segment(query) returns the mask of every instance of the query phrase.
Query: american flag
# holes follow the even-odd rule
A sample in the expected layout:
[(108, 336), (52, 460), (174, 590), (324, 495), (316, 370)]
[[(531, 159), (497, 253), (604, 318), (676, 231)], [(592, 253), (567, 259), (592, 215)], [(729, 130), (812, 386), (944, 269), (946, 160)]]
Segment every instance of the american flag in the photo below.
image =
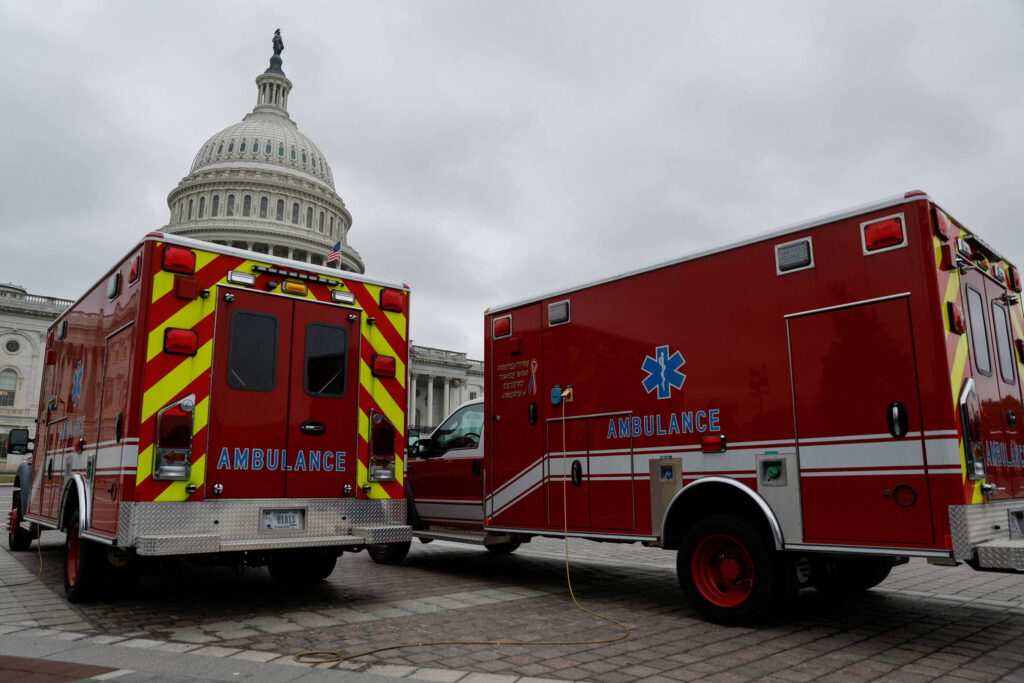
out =
[(340, 260), (341, 254), (341, 243), (339, 240), (334, 246), (330, 252), (327, 258), (327, 264)]

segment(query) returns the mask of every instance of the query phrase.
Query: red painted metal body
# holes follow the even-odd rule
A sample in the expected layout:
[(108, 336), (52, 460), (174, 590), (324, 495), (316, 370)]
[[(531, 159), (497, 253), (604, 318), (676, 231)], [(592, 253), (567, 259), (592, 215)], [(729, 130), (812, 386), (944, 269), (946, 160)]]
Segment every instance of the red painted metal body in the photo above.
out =
[[(569, 534), (597, 539), (640, 540), (677, 548), (685, 518), (671, 514), (676, 504), (704, 483), (726, 478), (738, 484), (771, 522), (779, 550), (953, 557), (950, 506), (1001, 506), (1000, 516), (1024, 509), (1024, 440), (1020, 431), (1022, 358), (1014, 349), (1024, 324), (1019, 297), (997, 271), (1011, 265), (922, 194), (911, 193), (715, 251), (538, 298), (491, 309), (485, 317), (485, 433), (478, 474), (452, 475), (446, 482), (453, 499), (476, 490), (487, 533), (517, 536)], [(965, 447), (958, 401), (971, 380), (982, 405), (984, 476), (975, 478)], [(962, 335), (949, 330), (948, 303), (959, 303), (974, 327)], [(962, 250), (956, 264), (943, 270), (949, 244)], [(409, 483), (419, 504), (417, 463), (411, 462)], [(980, 307), (973, 311), (966, 300), (968, 288), (980, 292)], [(975, 351), (988, 352), (990, 369), (979, 368)], [(551, 396), (571, 388), (571, 394), (556, 405)], [(436, 503), (444, 503), (444, 492), (430, 491)], [(422, 520), (428, 524), (445, 524), (441, 516)]]

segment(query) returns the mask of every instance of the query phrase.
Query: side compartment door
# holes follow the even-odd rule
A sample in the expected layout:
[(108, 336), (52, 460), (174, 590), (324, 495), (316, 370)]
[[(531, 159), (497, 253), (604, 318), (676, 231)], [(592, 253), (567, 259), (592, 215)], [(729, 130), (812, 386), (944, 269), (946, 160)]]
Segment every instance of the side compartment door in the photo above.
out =
[(548, 503), (548, 525), (553, 528), (589, 529), (591, 525), (588, 421), (584, 419), (567, 419), (563, 422), (560, 418), (548, 421), (548, 446), (544, 464)]
[(498, 324), (504, 317), (509, 320), (509, 334), (492, 337), (485, 389), (490, 397), (485, 416), (488, 420), (487, 500), (486, 513), (491, 526), (508, 528), (517, 527), (535, 528), (547, 525), (548, 507), (543, 479), (546, 439), (545, 414), (550, 404), (550, 386), (545, 382), (541, 343), (541, 304), (534, 304), (508, 313), (485, 318), (488, 324)]
[[(287, 437), (293, 301), (283, 297), (244, 290), (219, 287), (215, 327), (208, 434), (209, 441), (205, 498), (279, 498), (285, 495), (285, 468), (287, 464)], [(224, 488), (217, 497), (212, 489), (219, 484)]]
[(356, 456), (358, 444), (358, 411), (360, 349), (359, 312), (334, 305), (295, 299), (291, 335), (290, 401), (288, 411), (286, 495), (291, 498), (342, 497), (344, 484), (356, 485)]
[(896, 298), (788, 318), (805, 539), (810, 542), (894, 543), (931, 544), (933, 537), (917, 376), (908, 299)]
[(101, 387), (100, 414), (98, 422), (97, 448), (91, 467), (93, 508), (89, 530), (116, 534), (118, 508), (121, 495), (122, 477), (123, 449), (129, 447), (124, 442), (127, 401), (131, 384), (133, 342), (135, 328), (133, 323), (107, 337)]
[(408, 477), (406, 483), (411, 489), (417, 516), (423, 523), (483, 529), (483, 477), (482, 473), (483, 453), (484, 407), (481, 402), (461, 407), (441, 424), (431, 436), (429, 442), (434, 451), (426, 457), (410, 456), (407, 461)]

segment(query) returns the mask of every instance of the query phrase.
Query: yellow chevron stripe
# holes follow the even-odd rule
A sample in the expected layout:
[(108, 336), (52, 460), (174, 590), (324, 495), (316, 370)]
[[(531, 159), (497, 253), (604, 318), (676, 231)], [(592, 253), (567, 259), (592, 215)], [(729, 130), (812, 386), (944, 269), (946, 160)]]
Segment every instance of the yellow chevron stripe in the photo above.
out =
[(153, 473), (153, 465), (154, 447), (151, 445), (139, 452), (137, 464), (136, 481), (136, 486), (140, 485)]
[(953, 366), (951, 372), (952, 394), (955, 409), (959, 400), (959, 396), (964, 377), (968, 351), (968, 344), (965, 336), (960, 335), (954, 355)]
[(399, 433), (404, 436), (405, 430), (405, 412), (404, 407), (398, 405), (387, 390), (379, 385), (379, 381), (373, 378), (368, 365), (361, 361), (360, 377), (362, 386), (365, 390), (376, 402), (378, 406), (385, 415), (395, 426)]
[(212, 346), (212, 340), (202, 346), (194, 357), (185, 361), (171, 371), (144, 393), (141, 418), (143, 422), (150, 418), (176, 394), (210, 368), (212, 360)]

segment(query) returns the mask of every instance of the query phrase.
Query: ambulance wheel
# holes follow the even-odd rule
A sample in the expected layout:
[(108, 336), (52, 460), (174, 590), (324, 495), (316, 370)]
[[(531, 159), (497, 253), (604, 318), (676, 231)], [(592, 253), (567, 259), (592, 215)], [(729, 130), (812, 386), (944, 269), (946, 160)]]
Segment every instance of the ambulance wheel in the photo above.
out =
[(64, 583), (66, 597), (70, 603), (86, 602), (94, 595), (99, 583), (100, 557), (99, 553), (102, 549), (93, 542), (80, 538), (80, 529), (76, 510), (72, 509), (71, 514), (74, 520), (67, 530), (65, 542), (65, 560)]
[(502, 543), (487, 545), (485, 546), (488, 552), (494, 555), (504, 555), (511, 554), (520, 547), (521, 541), (517, 539), (513, 539), (509, 541)]
[(22, 516), (20, 506), (20, 490), (14, 490), (12, 498), (12, 508), (9, 517), (9, 548), (13, 551), (22, 551), (28, 549), (32, 541), (32, 535), (27, 531), (20, 527)]
[(677, 573), (683, 593), (698, 612), (708, 620), (727, 625), (749, 624), (761, 621), (772, 614), (788, 594), (783, 555), (776, 552), (748, 521), (730, 514), (716, 514), (697, 521), (685, 533), (677, 557)]
[(850, 596), (864, 592), (882, 583), (889, 575), (893, 565), (889, 557), (860, 557), (856, 558), (837, 558), (813, 567), (812, 585), (820, 591), (836, 596)]
[(381, 564), (393, 565), (401, 563), (407, 555), (410, 549), (411, 541), (382, 544), (368, 545), (367, 550), (369, 557), (375, 562)]

